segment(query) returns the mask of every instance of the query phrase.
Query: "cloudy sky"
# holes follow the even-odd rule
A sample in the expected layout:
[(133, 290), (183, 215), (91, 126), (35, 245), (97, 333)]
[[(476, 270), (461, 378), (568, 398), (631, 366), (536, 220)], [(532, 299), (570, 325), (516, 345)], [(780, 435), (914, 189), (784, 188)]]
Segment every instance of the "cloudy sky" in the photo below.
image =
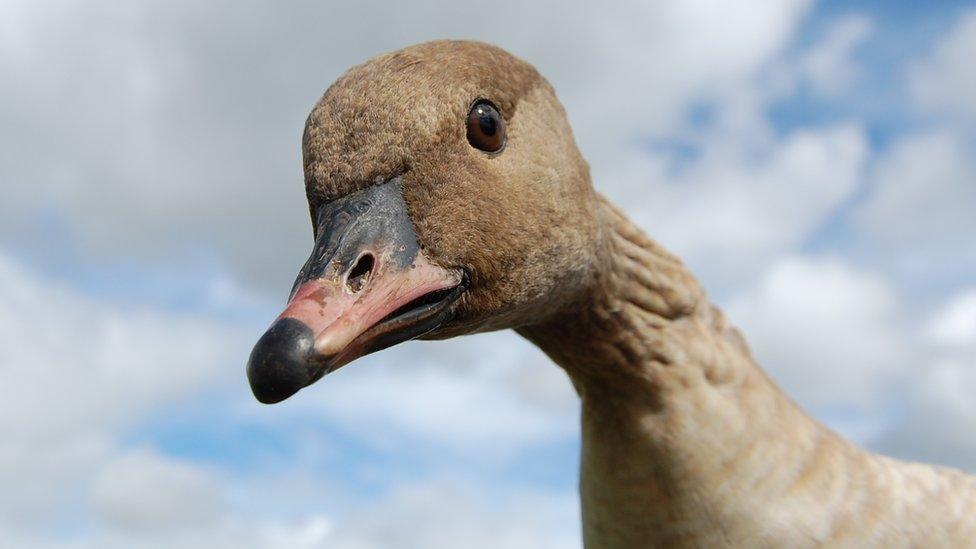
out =
[(0, 547), (319, 547), (359, 549), (390, 547), (579, 548), (577, 406), (570, 385), (542, 354), (510, 332), (444, 342), (407, 344), (363, 359), (276, 407), (255, 403), (242, 370), (252, 344), (276, 315), (312, 242), (303, 193), (299, 146), (304, 117), (319, 95), (346, 68), (379, 53), (432, 38), (474, 38), (497, 43), (533, 63), (551, 80), (565, 104), (597, 185), (654, 237), (684, 257), (746, 335), (763, 366), (807, 411), (861, 444), (892, 455), (976, 470), (976, 62), (976, 4), (959, 2), (761, 0), (753, 3), (707, 1), (609, 3), (437, 2), (134, 2), (5, 0), (0, 10)]

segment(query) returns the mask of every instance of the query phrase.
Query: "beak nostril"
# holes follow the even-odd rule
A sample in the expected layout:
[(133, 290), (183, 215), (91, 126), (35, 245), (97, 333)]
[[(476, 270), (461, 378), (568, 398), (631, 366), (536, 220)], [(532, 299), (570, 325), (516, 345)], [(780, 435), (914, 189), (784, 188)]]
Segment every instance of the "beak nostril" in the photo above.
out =
[(349, 291), (353, 293), (358, 293), (366, 286), (371, 276), (375, 264), (375, 260), (373, 255), (369, 253), (364, 253), (357, 261), (346, 277), (346, 286)]

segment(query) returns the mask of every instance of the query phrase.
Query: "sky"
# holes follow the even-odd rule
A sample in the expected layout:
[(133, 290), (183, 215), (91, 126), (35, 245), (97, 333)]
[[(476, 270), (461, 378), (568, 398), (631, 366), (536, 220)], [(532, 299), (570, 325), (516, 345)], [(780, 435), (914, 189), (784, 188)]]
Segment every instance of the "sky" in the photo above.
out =
[(867, 449), (976, 471), (976, 102), (976, 3), (964, 2), (766, 0), (734, 3), (705, 0), (662, 2), (436, 2), (242, 2), (5, 0), (0, 6), (0, 535), (0, 547), (86, 547), (579, 548), (578, 405), (568, 380), (540, 352), (510, 331), (440, 342), (411, 342), (359, 360), (277, 406), (259, 405), (247, 387), (243, 366), (254, 342), (279, 312), (312, 243), (299, 159), (304, 117), (327, 86), (347, 68), (374, 55), (433, 38), (472, 38), (496, 43), (534, 64), (556, 87), (597, 186), (649, 234), (682, 257), (747, 338), (761, 366), (809, 413)]

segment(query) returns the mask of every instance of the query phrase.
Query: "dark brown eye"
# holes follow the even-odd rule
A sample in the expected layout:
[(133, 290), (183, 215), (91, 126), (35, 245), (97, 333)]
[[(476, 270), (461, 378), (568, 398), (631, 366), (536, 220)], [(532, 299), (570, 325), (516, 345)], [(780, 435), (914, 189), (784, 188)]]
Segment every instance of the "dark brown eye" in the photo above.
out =
[(474, 104), (467, 117), (467, 139), (472, 146), (480, 150), (488, 152), (498, 152), (503, 148), (506, 142), (505, 122), (497, 110), (491, 103), (482, 100)]

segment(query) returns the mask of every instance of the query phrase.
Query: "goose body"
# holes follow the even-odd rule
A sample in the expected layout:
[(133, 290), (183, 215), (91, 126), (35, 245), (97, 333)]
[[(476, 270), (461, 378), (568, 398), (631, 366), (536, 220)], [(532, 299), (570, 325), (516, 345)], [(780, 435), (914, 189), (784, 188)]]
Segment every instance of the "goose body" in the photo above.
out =
[(339, 77), (313, 109), (303, 135), (305, 177), (316, 242), (284, 312), (254, 348), (247, 373), (258, 400), (275, 403), (361, 355), (416, 337), (439, 339), (475, 332), (511, 328), (539, 347), (568, 374), (582, 402), (581, 492), (584, 542), (587, 548), (686, 547), (976, 547), (976, 479), (955, 470), (899, 461), (862, 451), (802, 412), (756, 365), (742, 336), (709, 301), (696, 280), (679, 260), (653, 242), (596, 192), (553, 88), (531, 66), (496, 47), (474, 42), (438, 41), (418, 45), (370, 60)]

